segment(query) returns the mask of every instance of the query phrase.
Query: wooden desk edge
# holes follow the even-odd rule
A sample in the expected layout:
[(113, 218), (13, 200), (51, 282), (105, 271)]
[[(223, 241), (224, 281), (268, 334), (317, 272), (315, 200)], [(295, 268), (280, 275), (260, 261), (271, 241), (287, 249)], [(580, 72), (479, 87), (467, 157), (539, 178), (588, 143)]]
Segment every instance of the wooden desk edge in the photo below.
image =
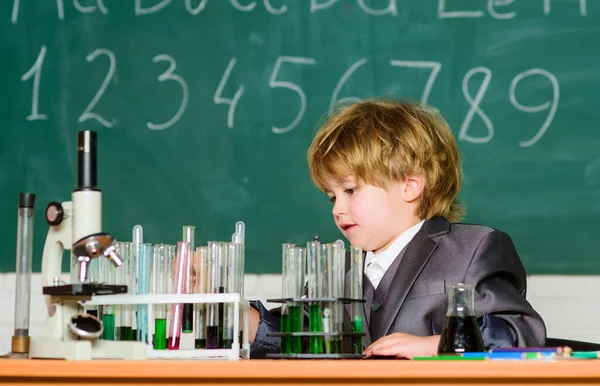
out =
[(327, 380), (357, 380), (424, 379), (445, 381), (472, 379), (521, 380), (575, 380), (600, 381), (600, 361), (594, 360), (545, 362), (524, 361), (520, 362), (499, 361), (481, 362), (418, 362), (395, 360), (316, 360), (312, 361), (296, 360), (208, 361), (183, 361), (179, 360), (147, 361), (97, 360), (92, 361), (28, 360), (0, 359), (0, 383), (5, 379), (71, 380), (75, 378), (116, 379), (188, 380), (192, 379), (215, 380), (219, 379), (240, 380), (269, 380), (294, 379), (308, 381), (312, 379)]

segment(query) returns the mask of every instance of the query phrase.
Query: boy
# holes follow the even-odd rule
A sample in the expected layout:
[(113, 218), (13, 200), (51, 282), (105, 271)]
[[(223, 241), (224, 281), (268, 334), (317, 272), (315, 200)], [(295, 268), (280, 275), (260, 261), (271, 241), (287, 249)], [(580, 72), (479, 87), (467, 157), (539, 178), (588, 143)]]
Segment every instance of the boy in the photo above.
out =
[[(475, 284), (475, 308), (484, 344), (488, 348), (511, 346), (544, 346), (546, 331), (543, 321), (526, 300), (526, 274), (510, 237), (504, 233), (489, 227), (453, 223), (460, 219), (463, 211), (456, 199), (461, 184), (461, 168), (459, 151), (451, 131), (444, 119), (432, 109), (411, 103), (373, 100), (353, 104), (332, 115), (317, 133), (308, 151), (308, 161), (311, 177), (316, 185), (330, 197), (335, 224), (351, 244), (361, 246), (366, 253), (364, 286), (366, 333), (364, 343), (366, 356), (381, 355), (408, 358), (436, 353), (447, 310), (445, 283), (465, 282)], [(279, 330), (278, 319), (260, 305), (251, 312), (254, 358), (277, 350), (277, 340), (264, 336), (267, 332)]]

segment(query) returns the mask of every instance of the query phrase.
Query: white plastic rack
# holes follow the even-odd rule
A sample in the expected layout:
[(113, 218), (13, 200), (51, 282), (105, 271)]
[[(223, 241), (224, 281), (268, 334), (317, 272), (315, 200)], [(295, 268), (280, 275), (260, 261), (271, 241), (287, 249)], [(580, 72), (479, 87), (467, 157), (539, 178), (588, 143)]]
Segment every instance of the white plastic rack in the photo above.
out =
[[(223, 303), (232, 303), (234, 308), (233, 342), (230, 349), (157, 350), (153, 348), (152, 342), (148, 342), (148, 359), (226, 359), (233, 360), (249, 358), (250, 347), (248, 340), (249, 320), (248, 322), (249, 302), (241, 298), (239, 293), (219, 293), (215, 294), (157, 294), (135, 295), (112, 295), (92, 296), (92, 300), (84, 302), (85, 306), (98, 305), (147, 305), (148, 322), (154, 320), (152, 304), (200, 304)], [(239, 342), (240, 330), (240, 313), (243, 319), (242, 342)]]

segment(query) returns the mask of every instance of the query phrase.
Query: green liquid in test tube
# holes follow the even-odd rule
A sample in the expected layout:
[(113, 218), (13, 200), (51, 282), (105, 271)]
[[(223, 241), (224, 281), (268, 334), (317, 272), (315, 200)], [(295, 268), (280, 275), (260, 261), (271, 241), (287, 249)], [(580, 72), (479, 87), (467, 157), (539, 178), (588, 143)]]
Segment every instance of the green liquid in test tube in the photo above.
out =
[[(102, 339), (107, 340), (115, 340), (115, 318), (114, 305), (105, 305), (103, 308), (102, 323), (103, 321), (103, 330)], [(110, 264), (109, 259), (99, 259), (99, 277), (107, 284), (113, 285), (116, 284), (116, 268)]]
[[(352, 354), (362, 354), (363, 346), (362, 337), (353, 337), (352, 342)], [(363, 323), (362, 316), (354, 316), (355, 319), (352, 322), (352, 333), (363, 333)]]
[(167, 346), (166, 325), (166, 319), (155, 318), (155, 326), (153, 344), (153, 348), (156, 350), (166, 350)]
[[(303, 328), (303, 322), (302, 307), (297, 305), (293, 305), (288, 307), (289, 320), (289, 332), (302, 332)], [(302, 340), (300, 336), (291, 336), (290, 339), (290, 344), (289, 349), (290, 353), (302, 353)]]
[[(321, 249), (319, 240), (307, 243), (308, 293), (308, 297), (314, 299), (320, 298), (320, 288), (319, 281), (321, 273), (320, 260), (320, 255)], [(322, 307), (320, 301), (314, 301), (309, 304), (309, 332), (322, 332)], [(309, 353), (314, 354), (323, 354), (323, 336), (311, 336), (309, 339)]]
[[(287, 294), (286, 298), (293, 299), (300, 299), (304, 294), (305, 249), (298, 247), (292, 247), (288, 249), (287, 264), (287, 275), (285, 279), (285, 284), (287, 288)], [(303, 311), (304, 303), (292, 301), (290, 301), (287, 306), (289, 332), (303, 332)], [(288, 344), (290, 354), (297, 354), (302, 353), (302, 338), (299, 336), (290, 336)]]
[(115, 340), (115, 328), (114, 321), (115, 317), (114, 313), (110, 310), (106, 311), (107, 308), (112, 308), (112, 306), (105, 306), (105, 312), (102, 316), (103, 330), (102, 339), (107, 340)]
[[(363, 254), (362, 247), (356, 246), (351, 246), (350, 251), (350, 298), (355, 299), (363, 299)], [(352, 332), (357, 333), (363, 333), (363, 304), (359, 302), (353, 302), (351, 306), (352, 310), (352, 314), (351, 318), (352, 322)], [(354, 336), (352, 339), (352, 346), (353, 354), (362, 354), (363, 346), (363, 336)]]
[[(166, 294), (170, 268), (167, 247), (165, 244), (152, 245), (152, 262), (150, 274), (150, 293), (155, 294)], [(166, 326), (166, 304), (153, 304), (154, 318), (154, 325), (153, 348), (156, 350), (166, 350), (167, 346)]]
[[(289, 302), (284, 299), (290, 299), (289, 272), (288, 267), (290, 256), (290, 250), (296, 245), (288, 243), (284, 243), (282, 246), (282, 297), (284, 301), (282, 305), (281, 312), (280, 331), (283, 333), (287, 333), (291, 332), (290, 328), (289, 307)], [(290, 354), (290, 336), (282, 336), (280, 344), (280, 354)]]
[[(331, 245), (332, 253), (328, 263), (331, 267), (327, 270), (330, 272), (330, 291), (329, 296), (335, 299), (339, 299), (344, 297), (345, 266), (345, 250), (343, 241), (339, 240)], [(331, 339), (331, 352), (337, 354), (343, 353), (343, 339), (341, 334), (343, 333), (344, 308), (342, 302), (338, 300), (332, 303), (332, 308), (331, 331), (334, 334)]]

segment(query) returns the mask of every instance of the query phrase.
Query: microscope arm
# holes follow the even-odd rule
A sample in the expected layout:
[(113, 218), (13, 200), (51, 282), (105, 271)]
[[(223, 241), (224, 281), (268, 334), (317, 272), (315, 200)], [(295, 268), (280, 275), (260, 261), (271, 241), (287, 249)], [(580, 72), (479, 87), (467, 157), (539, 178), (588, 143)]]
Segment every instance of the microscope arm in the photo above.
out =
[[(63, 254), (65, 249), (70, 250), (73, 242), (72, 237), (72, 204), (71, 201), (62, 203), (64, 214), (61, 224), (50, 226), (44, 246), (42, 258), (42, 287), (59, 285), (54, 280), (56, 279), (60, 280), (62, 260)], [(65, 316), (70, 314), (65, 312), (63, 305), (59, 303), (53, 303), (50, 296), (46, 294), (45, 299), (48, 315), (43, 328), (39, 335), (40, 338), (55, 340), (60, 340), (64, 339), (66, 326), (68, 321), (64, 320)]]
[(73, 244), (72, 219), (72, 201), (61, 203), (65, 214), (64, 218), (60, 224), (50, 227), (46, 239), (43, 251), (42, 262), (42, 286), (55, 286), (55, 278), (60, 278), (61, 274), (62, 258), (65, 249), (70, 250)]

